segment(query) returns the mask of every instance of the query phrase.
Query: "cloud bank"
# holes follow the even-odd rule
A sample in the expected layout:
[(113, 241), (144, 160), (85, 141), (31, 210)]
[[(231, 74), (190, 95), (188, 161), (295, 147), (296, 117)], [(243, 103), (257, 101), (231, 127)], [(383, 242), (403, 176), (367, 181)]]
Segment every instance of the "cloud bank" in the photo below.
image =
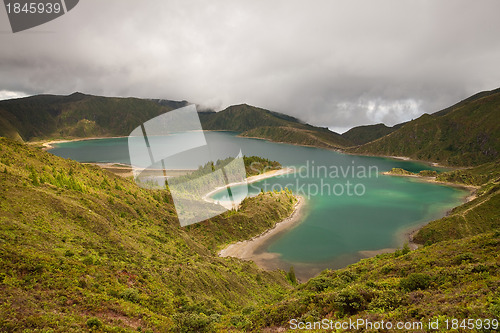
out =
[(0, 37), (2, 44), (0, 51), (0, 90), (4, 91), (0, 97), (12, 92), (28, 94), (44, 93), (67, 94), (75, 91), (110, 96), (132, 96), (150, 98), (184, 99), (217, 109), (240, 103), (246, 103), (293, 115), (312, 124), (338, 129), (381, 122), (391, 125), (442, 109), (474, 93), (500, 87), (500, 45), (498, 41), (500, 2), (496, 1), (357, 1), (198, 1), (184, 0), (172, 1), (84, 0), (67, 15), (29, 31), (11, 34), (5, 10), (0, 10)]

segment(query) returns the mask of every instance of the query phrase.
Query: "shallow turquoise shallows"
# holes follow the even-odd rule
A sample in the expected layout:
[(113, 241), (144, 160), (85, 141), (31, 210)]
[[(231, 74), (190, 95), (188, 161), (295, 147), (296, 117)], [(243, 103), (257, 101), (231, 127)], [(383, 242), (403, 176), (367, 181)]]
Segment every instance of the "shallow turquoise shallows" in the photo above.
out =
[[(384, 176), (379, 173), (398, 167), (415, 172), (426, 169), (439, 170), (424, 164), (378, 157), (354, 156), (323, 149), (268, 142), (263, 140), (242, 138), (227, 132), (207, 132), (206, 136), (210, 149), (210, 154), (214, 159), (227, 157), (228, 149), (235, 157), (239, 148), (245, 156), (255, 155), (278, 161), (283, 165), (294, 168), (297, 173), (271, 178), (248, 185), (250, 195), (259, 193), (261, 188), (265, 190), (277, 190), (285, 187), (307, 198), (303, 221), (291, 229), (273, 238), (257, 251), (277, 253), (273, 266), (286, 269), (293, 265), (298, 276), (304, 279), (314, 275), (324, 268), (340, 268), (382, 249), (401, 247), (405, 241), (406, 233), (431, 220), (441, 217), (451, 208), (460, 204), (468, 193), (461, 189), (422, 182), (409, 178)], [(130, 163), (128, 153), (127, 138), (118, 138), (59, 143), (50, 153), (82, 162), (99, 162)], [(186, 154), (180, 160), (172, 159), (169, 164), (172, 169), (195, 169), (199, 154)], [(234, 186), (231, 191), (236, 198), (242, 191), (242, 186)], [(221, 194), (215, 193), (212, 198), (220, 201), (227, 200)]]

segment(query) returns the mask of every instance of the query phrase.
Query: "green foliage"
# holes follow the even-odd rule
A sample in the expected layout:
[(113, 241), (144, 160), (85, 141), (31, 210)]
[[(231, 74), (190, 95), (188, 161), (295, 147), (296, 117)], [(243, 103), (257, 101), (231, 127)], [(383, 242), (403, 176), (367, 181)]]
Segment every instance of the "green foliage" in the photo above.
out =
[(392, 168), (388, 173), (388, 174), (393, 175), (416, 175), (415, 173), (405, 170), (401, 168)]
[(39, 138), (104, 136), (127, 135), (136, 127), (146, 121), (172, 109), (168, 106), (162, 106), (150, 100), (144, 100), (133, 98), (107, 98), (76, 93), (68, 96), (60, 96), (42, 95), (13, 100), (0, 101), (0, 119), (9, 119), (9, 125), (3, 131), (0, 120), (0, 134), (11, 138), (22, 137), (25, 141)]
[(413, 273), (406, 277), (401, 279), (400, 282), (400, 287), (403, 289), (408, 291), (421, 290), (428, 288), (431, 281), (431, 277), (429, 275), (421, 273)]
[(297, 284), (297, 280), (295, 274), (294, 268), (295, 267), (291, 266), (289, 271), (286, 276), (290, 283), (294, 285)]
[(399, 249), (395, 251), (395, 257), (397, 257), (408, 254), (411, 251), (409, 247), (408, 243), (405, 243), (402, 249)]
[(438, 176), (438, 172), (433, 170), (423, 170), (419, 172), (418, 175), (422, 177), (436, 177)]
[(340, 148), (350, 146), (351, 143), (338, 134), (333, 132), (327, 131), (323, 129), (319, 130), (316, 128), (299, 128), (287, 126), (271, 127), (273, 126), (264, 126), (245, 131), (239, 135), (249, 137), (260, 138), (276, 142), (283, 142), (307, 146), (311, 146), (325, 148)]
[(116, 176), (98, 167), (63, 159), (30, 147), (0, 138), (0, 161), (9, 161), (8, 173), (3, 175), (0, 190), (0, 279), (2, 286), (0, 297), (0, 327), (6, 331), (21, 331), (25, 328), (58, 332), (79, 332), (89, 330), (117, 332), (144, 331), (166, 332), (175, 331), (176, 323), (186, 323), (188, 329), (178, 326), (178, 330), (211, 331), (222, 325), (230, 327), (229, 320), (245, 307), (258, 306), (282, 299), (291, 288), (283, 273), (261, 271), (255, 264), (230, 258), (221, 258), (216, 255), (218, 249), (231, 242), (246, 239), (261, 233), (292, 213), (295, 199), (290, 192), (266, 193), (244, 200), (240, 209), (182, 229), (174, 215), (175, 210), (166, 191), (141, 189), (132, 180)]
[(476, 167), (464, 169), (459, 169), (439, 174), (437, 180), (441, 181), (450, 182), (468, 185), (473, 185), (478, 186), (486, 184), (491, 181), (494, 181), (500, 179), (500, 160), (495, 162), (487, 163)]
[(270, 171), (274, 170), (278, 170), (282, 168), (281, 164), (278, 162), (256, 156), (249, 156), (251, 157), (243, 156), (247, 176), (251, 176), (261, 174)]
[(98, 318), (94, 317), (89, 319), (88, 319), (86, 323), (87, 327), (92, 330), (99, 329), (104, 325), (102, 323)]
[(208, 316), (203, 313), (198, 313), (189, 312), (185, 313), (180, 313), (175, 315), (174, 318), (177, 327), (177, 331), (183, 333), (198, 332), (202, 333), (207, 332), (214, 332), (215, 330), (212, 318)]
[(500, 270), (497, 263), (500, 246), (500, 232), (492, 232), (456, 241), (441, 242), (428, 247), (420, 248), (397, 258), (390, 254), (383, 254), (376, 257), (363, 260), (346, 268), (334, 271), (326, 270), (318, 276), (299, 286), (286, 299), (252, 313), (248, 317), (259, 331), (266, 327), (286, 326), (289, 318), (297, 318), (313, 320), (332, 317), (338, 320), (350, 320), (364, 319), (373, 320), (375, 315), (377, 320), (406, 321), (426, 320), (438, 315), (456, 319), (493, 317), (500, 311), (499, 298), (492, 286), (496, 286), (500, 278)]
[(401, 126), (388, 127), (384, 124), (376, 124), (374, 125), (360, 126), (352, 128), (348, 131), (342, 134), (341, 136), (357, 145), (361, 145), (370, 142), (387, 135), (397, 130)]
[(341, 315), (352, 315), (364, 309), (366, 305), (366, 301), (363, 295), (356, 288), (349, 287), (340, 291), (334, 298), (334, 306), (339, 312), (340, 310)]
[(471, 252), (467, 252), (458, 255), (455, 257), (454, 262), (455, 264), (459, 264), (471, 262), (474, 262), (474, 256)]
[(499, 318), (500, 316), (500, 297), (496, 296), (498, 297), (492, 301), (489, 308), (491, 312), (495, 318)]
[[(226, 178), (231, 179), (237, 179), (240, 174), (240, 170), (237, 168), (231, 168), (227, 166), (235, 159), (231, 158), (227, 158), (222, 160), (218, 160), (214, 162), (209, 162), (190, 173), (185, 175), (169, 178), (167, 185), (177, 185), (178, 189), (182, 188), (183, 184), (190, 181), (189, 190), (190, 193), (194, 188), (201, 195), (208, 192), (222, 183), (223, 185), (226, 181)], [(263, 173), (268, 171), (281, 169), (281, 164), (275, 161), (271, 161), (267, 159), (254, 156), (249, 157), (243, 156), (243, 161), (247, 177)], [(220, 175), (220, 177), (213, 177), (208, 181), (205, 176), (224, 168), (224, 175)], [(195, 187), (193, 182), (197, 184)]]

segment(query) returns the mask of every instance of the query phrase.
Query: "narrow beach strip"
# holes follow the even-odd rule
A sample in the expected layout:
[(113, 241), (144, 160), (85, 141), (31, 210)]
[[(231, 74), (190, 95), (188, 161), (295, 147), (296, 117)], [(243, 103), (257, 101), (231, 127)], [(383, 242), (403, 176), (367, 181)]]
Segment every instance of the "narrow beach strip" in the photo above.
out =
[(203, 196), (203, 200), (213, 203), (217, 201), (209, 198), (214, 194), (220, 191), (229, 187), (247, 184), (249, 184), (273, 177), (294, 173), (295, 171), (294, 169), (285, 167), (281, 169), (267, 171), (261, 174), (252, 176), (245, 179), (244, 181), (231, 183), (223, 186), (218, 187), (211, 191), (207, 193)]
[(479, 186), (470, 185), (450, 182), (440, 181), (436, 180), (436, 177), (432, 177), (420, 176), (417, 174), (397, 174), (387, 171), (380, 174), (387, 176), (403, 177), (412, 178), (419, 181), (430, 183), (458, 188), (464, 189), (469, 191), (471, 193), (465, 198), (465, 202), (473, 201), (476, 197), (476, 192), (479, 188)]
[(253, 260), (259, 267), (266, 269), (276, 269), (269, 263), (278, 257), (278, 254), (265, 252), (257, 253), (257, 250), (268, 242), (272, 238), (281, 233), (293, 227), (302, 221), (305, 202), (304, 198), (300, 196), (296, 196), (298, 199), (294, 206), (293, 211), (289, 216), (280, 222), (276, 223), (274, 227), (265, 231), (261, 234), (250, 239), (231, 244), (219, 251), (218, 256), (223, 257), (234, 257), (245, 260)]

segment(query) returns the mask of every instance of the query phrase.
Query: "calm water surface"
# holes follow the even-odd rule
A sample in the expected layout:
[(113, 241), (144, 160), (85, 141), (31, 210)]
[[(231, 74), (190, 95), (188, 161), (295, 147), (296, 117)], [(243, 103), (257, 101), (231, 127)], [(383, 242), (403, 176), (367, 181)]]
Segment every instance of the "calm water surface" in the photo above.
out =
[[(212, 159), (226, 158), (229, 150), (234, 157), (240, 148), (245, 156), (255, 155), (278, 161), (283, 165), (295, 168), (297, 173), (273, 178), (250, 184), (247, 189), (252, 196), (258, 194), (261, 188), (265, 190), (279, 189), (286, 187), (296, 193), (307, 197), (303, 221), (291, 229), (273, 238), (258, 251), (276, 253), (269, 265), (287, 270), (293, 265), (299, 278), (306, 279), (326, 268), (339, 268), (355, 262), (376, 250), (401, 247), (405, 240), (405, 233), (431, 220), (444, 216), (447, 210), (462, 203), (468, 192), (457, 188), (420, 182), (414, 179), (379, 175), (379, 173), (398, 167), (415, 172), (426, 169), (440, 170), (424, 164), (378, 157), (354, 156), (323, 149), (274, 143), (256, 139), (240, 138), (231, 133), (223, 132), (207, 132), (206, 137)], [(50, 153), (82, 162), (95, 162), (130, 163), (127, 137), (71, 142), (58, 144)], [(190, 169), (198, 165), (201, 153), (187, 154), (170, 162), (171, 168)], [(231, 191), (237, 197), (242, 190), (241, 186), (234, 186)], [(216, 193), (212, 197), (217, 200), (228, 199)]]

